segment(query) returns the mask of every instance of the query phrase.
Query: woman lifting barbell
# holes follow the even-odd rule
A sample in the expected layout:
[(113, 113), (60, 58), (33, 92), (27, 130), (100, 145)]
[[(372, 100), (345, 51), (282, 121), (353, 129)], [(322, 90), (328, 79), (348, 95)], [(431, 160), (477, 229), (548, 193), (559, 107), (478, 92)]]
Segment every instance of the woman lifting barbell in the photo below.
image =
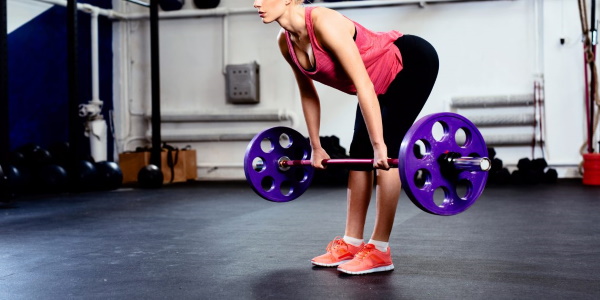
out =
[[(323, 7), (304, 7), (301, 0), (255, 0), (254, 5), (264, 23), (277, 22), (282, 28), (278, 36), (278, 43), (282, 54), (291, 66), (299, 88), (304, 114), (312, 149), (311, 161), (314, 168), (324, 168), (321, 161), (330, 157), (321, 146), (319, 137), (320, 117), (320, 99), (313, 84), (314, 80), (349, 94), (357, 95), (358, 101), (353, 138), (350, 148), (350, 156), (356, 158), (374, 158), (373, 165), (366, 168), (358, 166), (351, 167), (348, 181), (347, 214), (344, 238), (336, 238), (327, 245), (327, 253), (311, 259), (313, 265), (329, 267), (337, 266), (339, 271), (350, 274), (361, 274), (394, 270), (389, 241), (401, 188), (400, 180), (397, 173), (389, 171), (388, 158), (397, 158), (401, 140), (421, 111), (434, 85), (438, 71), (439, 63), (436, 51), (426, 40), (413, 35), (406, 35), (397, 31), (373, 32), (333, 10)], [(363, 240), (364, 225), (373, 187), (374, 173), (376, 177), (376, 216), (374, 229), (369, 242), (365, 244)]]

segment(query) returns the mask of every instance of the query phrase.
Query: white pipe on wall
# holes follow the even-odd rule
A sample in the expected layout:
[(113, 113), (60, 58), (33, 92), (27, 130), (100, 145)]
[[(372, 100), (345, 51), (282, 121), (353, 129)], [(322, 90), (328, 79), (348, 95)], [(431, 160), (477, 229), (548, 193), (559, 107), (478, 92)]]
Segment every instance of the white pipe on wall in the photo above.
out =
[[(352, 1), (330, 2), (324, 2), (305, 5), (308, 6), (318, 6), (336, 9), (364, 8), (375, 7), (398, 6), (403, 5), (417, 5), (424, 8), (426, 4), (441, 3), (464, 2), (499, 1), (515, 1), (513, 0), (430, 0), (426, 1), (410, 0), (365, 0), (363, 1)], [(229, 15), (246, 14), (256, 14), (257, 10), (251, 7), (243, 8), (236, 8), (218, 7), (211, 9), (205, 9), (183, 10), (163, 12), (159, 13), (160, 18), (170, 19), (183, 18), (206, 17), (217, 17)], [(142, 13), (135, 13), (124, 16), (126, 20), (144, 19), (149, 18), (148, 14)]]
[[(507, 146), (519, 146), (517, 145), (527, 146), (532, 144), (534, 138), (533, 134), (496, 134), (494, 135), (484, 135), (484, 139), (488, 147)], [(536, 144), (540, 144), (541, 141), (537, 138), (535, 142)]]
[(517, 106), (529, 106), (533, 105), (534, 99), (533, 94), (526, 94), (524, 95), (506, 95), (484, 96), (475, 96), (457, 97), (453, 97), (450, 104), (452, 108), (477, 108), (494, 107)]
[(107, 159), (108, 146), (107, 139), (107, 125), (101, 113), (103, 103), (100, 99), (99, 92), (99, 35), (98, 24), (99, 8), (92, 6), (91, 13), (91, 50), (92, 80), (92, 98), (88, 105), (91, 106), (96, 107), (97, 111), (87, 122), (87, 128), (89, 132), (90, 144), (90, 149), (92, 157), (97, 161), (106, 161)]
[(228, 65), (229, 45), (228, 39), (229, 35), (228, 21), (228, 17), (224, 16), (222, 21), (222, 41), (223, 47), (222, 56), (223, 54), (222, 61), (223, 59), (222, 68), (222, 72), (225, 76), (226, 74), (226, 66)]
[(465, 115), (470, 121), (478, 127), (492, 127), (499, 126), (497, 127), (512, 126), (534, 126), (537, 122), (533, 114), (534, 113), (525, 114), (521, 113), (519, 114), (502, 114), (498, 115), (490, 114), (481, 114)]
[[(168, 112), (160, 114), (163, 122), (171, 122), (175, 123), (188, 122), (253, 122), (294, 121), (295, 117), (293, 113), (285, 108), (281, 110), (253, 110), (249, 113), (247, 110), (235, 112), (227, 111), (207, 111), (185, 112)], [(150, 118), (150, 116), (146, 114), (145, 118)]]

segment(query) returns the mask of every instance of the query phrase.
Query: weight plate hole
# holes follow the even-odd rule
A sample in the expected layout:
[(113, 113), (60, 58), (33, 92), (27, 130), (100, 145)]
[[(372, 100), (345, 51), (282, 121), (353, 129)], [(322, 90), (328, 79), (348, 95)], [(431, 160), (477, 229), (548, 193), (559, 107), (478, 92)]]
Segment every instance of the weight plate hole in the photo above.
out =
[(455, 136), (455, 140), (456, 144), (460, 147), (465, 147), (467, 144), (470, 138), (470, 132), (464, 128), (460, 128), (456, 131)]
[(266, 166), (263, 158), (259, 157), (256, 157), (252, 162), (252, 168), (257, 172), (261, 172), (265, 170), (266, 168)]
[(433, 196), (433, 202), (434, 202), (436, 206), (444, 208), (449, 202), (447, 195), (448, 194), (445, 188), (443, 187), (439, 187), (434, 191)]
[(292, 141), (290, 137), (290, 136), (285, 133), (282, 133), (279, 138), (279, 143), (281, 147), (286, 149), (291, 147), (292, 145)]
[(466, 180), (460, 180), (460, 181), (456, 183), (455, 190), (456, 194), (460, 199), (465, 200), (466, 200), (470, 193), (472, 189), (472, 184), (470, 181)]
[(437, 121), (432, 127), (432, 134), (433, 138), (437, 141), (442, 141), (447, 134), (448, 132), (448, 126), (445, 122)]
[(261, 141), (260, 146), (262, 151), (266, 153), (270, 153), (273, 149), (274, 148), (272, 143), (270, 139), (269, 138), (265, 138)]
[(420, 169), (415, 172), (414, 177), (414, 183), (417, 188), (422, 189), (424, 188), (426, 184), (430, 183), (431, 179), (431, 174), (428, 170), (424, 169)]
[(431, 148), (429, 143), (425, 140), (421, 139), (422, 140), (417, 140), (413, 146), (413, 152), (416, 158), (418, 159), (422, 159), (428, 154), (429, 154)]
[(261, 180), (261, 185), (262, 189), (266, 192), (269, 192), (273, 190), (274, 186), (274, 179), (268, 175)]
[(307, 174), (304, 168), (294, 168), (293, 170), (292, 179), (296, 181), (297, 182), (301, 183), (305, 182), (307, 178)]
[(280, 191), (282, 195), (287, 196), (291, 195), (293, 192), (293, 188), (291, 184), (287, 181), (283, 181), (280, 187)]

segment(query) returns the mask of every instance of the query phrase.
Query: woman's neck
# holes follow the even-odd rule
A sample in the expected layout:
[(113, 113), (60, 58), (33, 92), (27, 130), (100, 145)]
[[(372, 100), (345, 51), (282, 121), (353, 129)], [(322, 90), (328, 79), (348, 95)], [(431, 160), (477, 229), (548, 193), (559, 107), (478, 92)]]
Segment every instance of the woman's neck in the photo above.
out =
[(291, 4), (289, 8), (284, 15), (281, 16), (277, 21), (281, 27), (295, 36), (298, 37), (306, 33), (305, 10), (303, 6)]

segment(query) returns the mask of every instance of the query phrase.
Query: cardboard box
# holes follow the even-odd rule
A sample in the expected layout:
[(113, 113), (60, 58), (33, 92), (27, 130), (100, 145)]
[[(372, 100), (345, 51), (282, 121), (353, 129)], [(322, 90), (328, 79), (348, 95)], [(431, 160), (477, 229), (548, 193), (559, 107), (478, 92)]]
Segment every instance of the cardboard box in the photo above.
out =
[[(170, 183), (183, 182), (197, 179), (197, 166), (196, 151), (192, 149), (184, 149), (171, 151), (171, 162), (174, 163), (173, 168), (169, 167), (168, 152), (166, 148), (161, 151), (161, 169), (164, 178), (163, 183)], [(119, 154), (119, 164), (123, 174), (123, 182), (124, 184), (137, 182), (137, 177), (139, 170), (149, 164), (150, 160), (151, 152), (146, 151), (140, 152), (126, 152)]]

